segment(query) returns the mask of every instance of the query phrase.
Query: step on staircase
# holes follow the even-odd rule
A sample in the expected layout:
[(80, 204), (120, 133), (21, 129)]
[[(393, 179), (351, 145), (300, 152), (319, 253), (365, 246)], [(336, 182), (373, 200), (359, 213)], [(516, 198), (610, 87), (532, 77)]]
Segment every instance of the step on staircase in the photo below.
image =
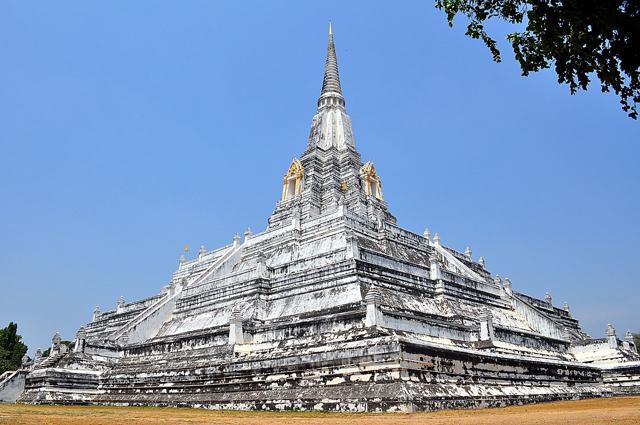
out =
[(10, 379), (10, 377), (17, 371), (7, 371), (1, 374), (0, 375), (0, 385), (1, 387), (4, 382), (4, 381)]
[(38, 363), (37, 368), (46, 368), (54, 366), (58, 361), (64, 357), (66, 353), (57, 353), (59, 354), (51, 355), (44, 360), (39, 364)]
[(209, 266), (207, 269), (192, 280), (187, 282), (183, 285), (179, 285), (176, 289), (174, 293), (167, 292), (164, 297), (160, 298), (158, 301), (147, 308), (131, 320), (111, 334), (108, 339), (116, 341), (134, 329), (140, 324), (167, 304), (180, 298), (184, 288), (197, 285), (204, 281), (244, 249), (247, 243), (246, 240), (244, 243), (231, 246), (222, 256)]

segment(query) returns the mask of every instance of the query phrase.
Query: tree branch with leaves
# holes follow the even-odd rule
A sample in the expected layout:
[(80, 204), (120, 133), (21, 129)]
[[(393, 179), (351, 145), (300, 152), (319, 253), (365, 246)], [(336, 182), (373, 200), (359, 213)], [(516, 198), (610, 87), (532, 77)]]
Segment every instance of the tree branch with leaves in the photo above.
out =
[(572, 95), (579, 90), (587, 90), (593, 76), (599, 80), (602, 92), (613, 91), (619, 98), (623, 110), (634, 120), (638, 117), (637, 105), (640, 101), (640, 0), (436, 0), (436, 7), (446, 12), (449, 25), (453, 26), (454, 18), (461, 14), (468, 19), (466, 35), (476, 39), (481, 39), (489, 49), (496, 63), (501, 61), (501, 54), (494, 38), (487, 33), (484, 23), (496, 17), (524, 29), (509, 34), (507, 38), (513, 49), (524, 76), (554, 66), (560, 84), (567, 84)]

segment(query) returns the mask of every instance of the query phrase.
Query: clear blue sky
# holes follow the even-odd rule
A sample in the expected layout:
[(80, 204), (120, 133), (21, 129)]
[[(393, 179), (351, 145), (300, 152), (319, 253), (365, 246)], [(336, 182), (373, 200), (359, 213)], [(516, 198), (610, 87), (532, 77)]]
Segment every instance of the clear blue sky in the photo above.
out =
[(593, 90), (571, 97), (550, 70), (524, 79), (507, 48), (502, 64), (494, 64), (482, 43), (465, 37), (463, 25), (450, 29), (431, 1), (399, 2), (187, 1), (4, 1), (0, 1), (0, 322), (16, 321), (31, 350), (48, 345), (54, 330), (71, 340), (78, 326), (90, 320), (93, 307), (114, 308), (120, 294), (130, 300), (153, 295), (168, 281), (186, 242), (195, 256), (200, 243), (210, 249), (230, 242), (234, 233), (247, 227), (261, 231), (281, 192), (281, 179), (292, 157), (303, 152), (321, 83), (329, 19), (333, 19), (342, 83), (362, 159), (374, 161), (383, 180), (385, 197), (402, 226), (421, 233), (426, 225), (443, 236), (443, 243), (462, 250), (470, 244), (476, 257), (483, 254), (491, 271), (512, 278), (515, 289), (541, 298), (548, 289), (558, 306), (567, 300), (587, 331), (601, 337), (609, 321), (621, 332), (640, 329), (638, 259), (640, 247), (640, 126), (620, 111), (616, 96)]

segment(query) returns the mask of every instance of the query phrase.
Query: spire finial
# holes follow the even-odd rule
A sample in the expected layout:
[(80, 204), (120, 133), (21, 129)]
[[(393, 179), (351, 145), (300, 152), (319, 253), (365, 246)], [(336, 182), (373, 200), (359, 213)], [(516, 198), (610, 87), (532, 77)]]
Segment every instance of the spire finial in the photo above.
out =
[(341, 88), (339, 76), (337, 60), (333, 36), (332, 22), (330, 20), (329, 29), (329, 35), (326, 60), (325, 62), (323, 83), (322, 86), (321, 95), (318, 101), (318, 108), (320, 109), (326, 107), (344, 107), (345, 103)]

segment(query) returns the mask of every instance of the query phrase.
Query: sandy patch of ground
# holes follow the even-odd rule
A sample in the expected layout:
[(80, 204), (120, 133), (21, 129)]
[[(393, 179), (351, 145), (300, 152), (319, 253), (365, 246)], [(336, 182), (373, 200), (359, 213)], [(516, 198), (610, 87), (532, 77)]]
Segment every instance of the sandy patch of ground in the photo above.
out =
[(148, 408), (138, 407), (68, 406), (43, 406), (0, 404), (0, 425), (107, 425), (198, 424), (243, 425), (255, 424), (276, 425), (290, 424), (303, 425), (321, 424), (342, 425), (378, 425), (391, 424), (412, 425), (416, 424), (439, 425), (477, 425), (481, 424), (504, 425), (543, 425), (560, 424), (565, 425), (640, 424), (640, 397), (622, 397), (618, 398), (598, 399), (550, 403), (494, 409), (444, 411), (429, 413), (401, 414), (346, 414), (303, 412), (256, 412), (210, 411), (198, 409)]

